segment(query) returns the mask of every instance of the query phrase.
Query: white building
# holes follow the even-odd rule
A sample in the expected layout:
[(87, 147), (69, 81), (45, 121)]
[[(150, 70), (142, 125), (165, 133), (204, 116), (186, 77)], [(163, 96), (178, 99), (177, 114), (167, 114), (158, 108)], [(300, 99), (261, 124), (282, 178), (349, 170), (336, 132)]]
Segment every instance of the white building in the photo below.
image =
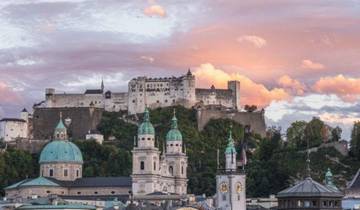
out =
[(35, 106), (42, 107), (87, 107), (91, 106), (99, 108), (103, 108), (107, 111), (126, 111), (130, 114), (142, 113), (146, 106), (150, 108), (165, 107), (176, 105), (182, 105), (186, 107), (191, 107), (198, 103), (206, 105), (220, 105), (234, 109), (240, 109), (240, 81), (228, 81), (228, 89), (216, 89), (213, 85), (210, 89), (196, 88), (195, 77), (190, 70), (186, 74), (179, 77), (149, 78), (145, 76), (135, 78), (129, 81), (128, 86), (128, 92), (113, 92), (109, 90), (104, 93), (104, 85), (102, 81), (100, 89), (87, 90), (83, 93), (56, 93), (54, 88), (47, 88), (45, 92), (45, 101), (38, 104)]
[(28, 138), (29, 130), (29, 114), (26, 109), (23, 109), (20, 115), (20, 118), (4, 118), (0, 120), (0, 139), (1, 139), (6, 142), (13, 141), (14, 141), (19, 138)]
[(99, 131), (95, 130), (88, 130), (90, 131), (86, 134), (86, 138), (84, 139), (89, 140), (93, 140), (97, 142), (98, 144), (102, 144), (104, 140), (104, 137)]
[(185, 195), (187, 192), (187, 155), (183, 148), (183, 144), (181, 132), (178, 129), (177, 120), (174, 113), (172, 121), (171, 130), (167, 133), (166, 140), (166, 150), (164, 149), (161, 155), (160, 149), (155, 146), (155, 130), (150, 121), (148, 108), (145, 109), (143, 124), (139, 125), (136, 143), (132, 152), (133, 156), (132, 183), (132, 190), (135, 196), (140, 195), (147, 195), (155, 192), (170, 193), (174, 193), (180, 195)]
[(231, 131), (228, 139), (228, 143), (227, 147), (225, 151), (225, 161), (226, 159), (225, 169), (220, 171), (220, 172), (216, 177), (216, 185), (217, 189), (216, 198), (216, 205), (218, 210), (246, 210), (246, 175), (237, 169), (236, 158), (237, 153), (234, 145), (234, 141), (232, 137)]

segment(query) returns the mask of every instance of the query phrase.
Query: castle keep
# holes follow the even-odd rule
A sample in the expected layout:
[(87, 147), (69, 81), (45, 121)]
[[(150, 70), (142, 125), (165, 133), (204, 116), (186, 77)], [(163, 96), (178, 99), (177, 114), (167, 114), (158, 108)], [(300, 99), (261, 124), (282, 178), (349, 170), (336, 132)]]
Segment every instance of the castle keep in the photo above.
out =
[(107, 111), (128, 111), (128, 114), (142, 113), (146, 106), (150, 108), (165, 107), (176, 105), (181, 105), (189, 108), (199, 103), (206, 105), (220, 105), (224, 107), (237, 110), (240, 109), (240, 81), (228, 81), (228, 89), (217, 89), (213, 86), (209, 89), (205, 89), (195, 88), (195, 77), (190, 70), (186, 74), (179, 77), (151, 78), (145, 77), (138, 77), (129, 81), (128, 86), (128, 92), (119, 92), (105, 91), (103, 82), (102, 81), (100, 89), (91, 89), (87, 90), (83, 93), (56, 93), (54, 88), (46, 88), (45, 100), (34, 107), (51, 108), (86, 107), (104, 108)]

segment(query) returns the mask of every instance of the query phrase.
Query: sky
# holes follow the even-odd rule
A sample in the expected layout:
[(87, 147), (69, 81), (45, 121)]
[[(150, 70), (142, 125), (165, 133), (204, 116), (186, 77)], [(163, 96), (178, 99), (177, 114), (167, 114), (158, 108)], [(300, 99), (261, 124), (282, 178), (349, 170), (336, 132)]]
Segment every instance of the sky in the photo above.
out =
[(83, 91), (87, 88), (99, 87), (100, 79), (104, 77), (105, 87), (114, 91), (125, 91), (129, 80), (134, 77), (143, 75), (152, 76), (176, 76), (184, 74), (190, 68), (196, 76), (197, 87), (209, 87), (213, 84), (218, 88), (226, 88), (226, 80), (235, 79), (241, 81), (241, 104), (256, 104), (266, 109), (267, 125), (281, 126), (285, 132), (290, 123), (299, 120), (309, 120), (314, 116), (320, 118), (330, 125), (343, 127), (343, 138), (349, 138), (353, 122), (360, 119), (360, 0), (223, 0), (32, 0), (0, 0), (0, 116), (17, 116), (22, 108), (27, 107), (30, 111), (33, 104), (44, 99), (44, 90), (48, 87), (53, 87), (60, 91), (73, 92)]

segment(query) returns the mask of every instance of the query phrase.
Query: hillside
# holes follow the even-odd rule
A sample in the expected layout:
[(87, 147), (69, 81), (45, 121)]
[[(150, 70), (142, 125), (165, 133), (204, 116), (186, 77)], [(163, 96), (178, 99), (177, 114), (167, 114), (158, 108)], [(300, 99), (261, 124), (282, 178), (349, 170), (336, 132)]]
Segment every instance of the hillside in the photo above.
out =
[[(281, 140), (281, 136), (277, 129), (270, 129), (271, 137), (263, 139), (254, 134), (249, 141), (249, 147), (252, 152), (248, 152), (247, 179), (247, 194), (252, 197), (265, 196), (276, 193), (303, 178), (305, 169), (305, 154), (303, 148), (290, 147)], [(197, 129), (196, 118), (196, 112), (182, 107), (176, 107), (177, 117), (189, 158), (188, 176), (189, 180), (189, 193), (213, 195), (215, 191), (216, 159), (216, 150), (224, 151), (230, 126), (232, 124), (233, 137), (238, 145), (244, 138), (243, 126), (229, 120), (211, 120), (200, 133)], [(85, 162), (84, 167), (84, 176), (128, 176), (131, 172), (131, 150), (133, 146), (134, 137), (137, 131), (137, 127), (120, 119), (121, 113), (104, 113), (99, 129), (106, 138), (113, 136), (116, 140), (104, 142), (104, 145), (99, 145), (94, 142), (79, 140), (75, 142), (82, 150)], [(311, 162), (311, 174), (315, 180), (322, 182), (327, 168), (330, 168), (335, 176), (335, 182), (339, 187), (344, 188), (360, 166), (360, 162), (350, 157), (345, 157), (332, 148), (323, 148), (310, 154)], [(38, 175), (37, 155), (33, 156), (21, 151), (10, 150), (0, 154), (0, 185), (3, 187), (27, 177), (34, 177)], [(170, 126), (170, 121), (174, 108), (159, 108), (151, 112), (151, 120), (156, 130), (156, 136), (160, 150)], [(223, 162), (223, 154), (220, 161)]]

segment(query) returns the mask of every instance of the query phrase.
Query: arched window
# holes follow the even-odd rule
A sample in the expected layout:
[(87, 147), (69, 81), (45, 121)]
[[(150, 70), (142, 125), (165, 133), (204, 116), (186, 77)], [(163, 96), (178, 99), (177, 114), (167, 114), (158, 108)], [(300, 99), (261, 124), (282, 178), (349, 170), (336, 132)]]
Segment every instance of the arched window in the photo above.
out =
[(156, 170), (156, 164), (155, 160), (153, 164), (154, 170)]
[(173, 166), (169, 166), (169, 171), (170, 175), (174, 176), (173, 175)]
[(185, 167), (181, 166), (181, 174), (184, 174), (184, 168)]
[(52, 177), (54, 176), (53, 171), (53, 169), (49, 169), (49, 176)]
[(79, 170), (76, 170), (76, 176), (79, 177)]
[(145, 168), (145, 166), (144, 161), (141, 161), (140, 164), (140, 170), (144, 170)]
[(68, 169), (64, 169), (64, 177), (67, 177), (68, 175)]

